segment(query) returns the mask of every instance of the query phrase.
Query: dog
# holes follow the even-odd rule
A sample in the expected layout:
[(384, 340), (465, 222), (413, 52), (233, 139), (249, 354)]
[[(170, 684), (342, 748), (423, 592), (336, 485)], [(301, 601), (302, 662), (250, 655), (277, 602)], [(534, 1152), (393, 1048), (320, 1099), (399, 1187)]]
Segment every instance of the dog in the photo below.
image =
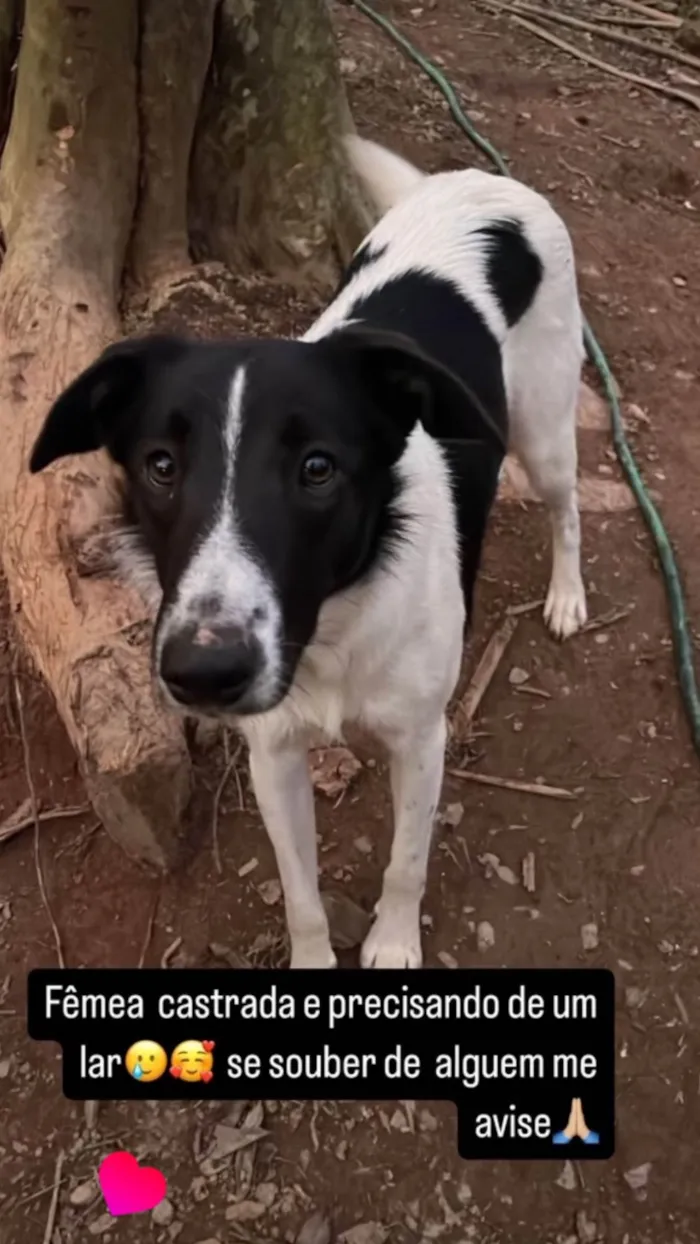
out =
[(570, 637), (587, 619), (581, 572), (575, 416), (583, 357), (583, 335), (572, 245), (564, 222), (542, 196), (514, 181), (470, 169), (428, 176), (378, 145), (355, 136), (347, 139), (348, 158), (382, 215), (353, 258), (334, 298), (302, 339), (202, 343), (168, 336), (129, 340), (112, 346), (54, 402), (34, 447), (29, 468), (38, 473), (59, 457), (105, 448), (124, 473), (126, 508), (138, 542), (122, 550), (122, 562), (154, 605), (153, 673), (166, 703), (182, 712), (232, 722), (248, 740), (253, 788), (275, 851), (283, 888), (293, 968), (336, 966), (319, 889), (314, 801), (308, 763), (309, 744), (341, 740), (343, 727), (356, 722), (388, 749), (394, 813), (394, 840), (374, 918), (360, 955), (363, 967), (416, 968), (422, 964), (420, 917), (432, 832), (443, 779), (447, 707), (458, 680), (484, 535), (507, 448), (515, 451), (551, 516), (553, 554), (545, 618), (557, 638)]

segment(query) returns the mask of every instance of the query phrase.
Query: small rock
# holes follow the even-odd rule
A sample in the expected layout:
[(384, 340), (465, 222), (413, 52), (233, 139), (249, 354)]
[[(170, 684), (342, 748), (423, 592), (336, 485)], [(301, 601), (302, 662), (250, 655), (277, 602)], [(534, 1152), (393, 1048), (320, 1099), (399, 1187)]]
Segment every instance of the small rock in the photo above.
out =
[(239, 878), (243, 878), (248, 875), (258, 867), (259, 862), (256, 857), (252, 857), (238, 869), (238, 874)]
[(579, 1210), (576, 1215), (576, 1227), (578, 1239), (581, 1244), (593, 1244), (597, 1237), (598, 1233), (596, 1224), (588, 1219), (585, 1210)]
[(330, 1244), (331, 1236), (331, 1225), (329, 1219), (319, 1211), (315, 1211), (303, 1224), (296, 1238), (296, 1244)]
[(117, 1221), (109, 1212), (105, 1212), (88, 1224), (88, 1230), (90, 1234), (96, 1236), (101, 1235), (110, 1230)]
[(495, 933), (492, 925), (486, 921), (481, 921), (477, 926), (477, 947), (480, 952), (485, 952), (492, 948), (495, 944)]
[(280, 881), (276, 879), (270, 879), (259, 884), (258, 891), (262, 900), (266, 905), (271, 906), (276, 904), (281, 900), (282, 894), (282, 889)]
[(364, 855), (370, 855), (373, 850), (373, 842), (365, 835), (361, 835), (354, 840), (354, 848), (360, 853)]
[(200, 1203), (208, 1197), (209, 1193), (209, 1188), (207, 1180), (200, 1175), (195, 1177), (190, 1184), (190, 1192), (193, 1199), (196, 1203)]
[(349, 1147), (349, 1143), (347, 1139), (342, 1139), (335, 1148), (335, 1158), (340, 1161), (345, 1161), (347, 1157)]
[(439, 951), (437, 956), (445, 967), (452, 969), (458, 968), (458, 961), (453, 955), (446, 951)]
[(228, 1206), (225, 1212), (226, 1221), (241, 1223), (257, 1221), (266, 1211), (266, 1206), (255, 1200), (250, 1199), (238, 1202)]
[(438, 1128), (438, 1120), (430, 1110), (426, 1108), (420, 1110), (418, 1117), (418, 1123), (419, 1131), (424, 1133), (431, 1132), (435, 1132)]
[(369, 1221), (364, 1223), (360, 1223), (350, 1228), (338, 1238), (346, 1244), (384, 1244), (388, 1234), (388, 1230), (381, 1222)]
[(534, 893), (536, 888), (535, 875), (535, 853), (531, 851), (526, 854), (521, 863), (521, 869), (523, 885), (526, 890), (530, 893)]
[(633, 1010), (640, 1009), (643, 1005), (648, 995), (648, 991), (635, 986), (630, 986), (625, 988), (625, 999), (628, 1009)]
[(574, 1190), (577, 1186), (577, 1181), (574, 1167), (571, 1161), (566, 1160), (560, 1174), (555, 1181), (557, 1185), (568, 1191)]
[(461, 1206), (467, 1205), (472, 1199), (472, 1191), (470, 1186), (464, 1179), (459, 1185), (457, 1189), (457, 1198)]
[(97, 1194), (97, 1186), (93, 1180), (88, 1180), (75, 1187), (70, 1194), (69, 1198), (70, 1204), (76, 1207), (81, 1207), (86, 1205), (92, 1201)]
[(598, 928), (597, 923), (591, 922), (581, 926), (581, 938), (584, 951), (591, 951), (596, 949), (599, 945)]
[(279, 1191), (278, 1186), (273, 1182), (263, 1182), (256, 1187), (254, 1194), (255, 1200), (263, 1204), (266, 1208), (270, 1208), (276, 1199)]
[(174, 1208), (172, 1202), (165, 1197), (159, 1204), (154, 1207), (151, 1217), (154, 1224), (160, 1227), (166, 1227), (170, 1225), (174, 1218)]
[(13, 1058), (11, 1055), (10, 1057), (0, 1060), (0, 1079), (4, 1079), (9, 1076), (13, 1062)]
[(648, 1179), (652, 1164), (649, 1161), (624, 1173), (624, 1178), (630, 1188), (636, 1192), (646, 1189)]
[(459, 826), (464, 816), (464, 805), (460, 802), (456, 802), (447, 805), (439, 817), (440, 824), (445, 825), (451, 828), (455, 828)]
[(520, 686), (525, 684), (529, 680), (530, 676), (528, 672), (521, 668), (517, 667), (513, 667), (510, 671), (508, 677), (509, 683), (514, 686)]

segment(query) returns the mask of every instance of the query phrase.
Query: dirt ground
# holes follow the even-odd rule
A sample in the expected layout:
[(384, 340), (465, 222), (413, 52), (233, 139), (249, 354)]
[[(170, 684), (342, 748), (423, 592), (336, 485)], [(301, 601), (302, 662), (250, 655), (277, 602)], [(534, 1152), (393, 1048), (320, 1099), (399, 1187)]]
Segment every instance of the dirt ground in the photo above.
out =
[[(469, 753), (455, 758), (484, 773), (560, 785), (576, 792), (575, 804), (447, 779), (443, 804), (463, 805), (437, 829), (424, 912), (427, 963), (525, 966), (604, 965), (617, 977), (618, 1155), (608, 1163), (465, 1164), (457, 1157), (454, 1109), (445, 1105), (346, 1104), (246, 1103), (234, 1108), (269, 1133), (237, 1156), (207, 1165), (214, 1129), (232, 1106), (104, 1105), (94, 1119), (61, 1097), (59, 1056), (53, 1046), (31, 1045), (24, 1032), (26, 970), (56, 963), (51, 927), (39, 893), (31, 828), (0, 845), (0, 1242), (38, 1244), (44, 1236), (58, 1154), (65, 1153), (53, 1244), (86, 1241), (293, 1241), (306, 1218), (319, 1209), (352, 1244), (439, 1242), (446, 1244), (689, 1244), (700, 1240), (697, 1156), (700, 1139), (700, 785), (673, 669), (665, 595), (649, 538), (632, 502), (613, 512), (584, 513), (584, 564), (591, 616), (602, 623), (562, 647), (548, 638), (538, 610), (526, 613), (481, 707)], [(661, 507), (682, 563), (690, 618), (700, 619), (698, 357), (700, 319), (700, 118), (692, 110), (591, 70), (467, 0), (398, 0), (388, 10), (421, 47), (445, 65), (479, 128), (511, 158), (515, 174), (550, 195), (574, 233), (585, 309), (615, 368), (636, 453)], [(53, 910), (69, 965), (157, 965), (168, 950), (170, 965), (279, 961), (283, 921), (274, 861), (241, 768), (222, 793), (218, 834), (224, 871), (218, 873), (212, 857), (212, 804), (226, 764), (221, 745), (199, 747), (187, 866), (164, 882), (127, 861), (87, 812), (45, 821), (40, 850)], [(460, 135), (432, 86), (360, 15), (340, 8), (343, 66), (359, 131), (392, 145), (431, 171), (482, 161)], [(363, 753), (364, 765), (339, 804), (320, 794), (323, 883), (369, 911), (378, 891), (390, 837), (387, 779), (381, 763)], [(503, 502), (495, 513), (465, 668), (467, 676), (508, 606), (541, 599), (548, 574), (547, 528), (540, 506)], [(308, 324), (316, 309), (279, 285), (231, 279), (193, 284), (158, 313), (159, 324), (185, 324), (201, 332), (294, 332)], [(79, 808), (85, 801), (70, 748), (40, 681), (20, 665), (32, 769), (42, 809)], [(142, 1218), (111, 1220), (92, 1180), (101, 1157), (120, 1144), (162, 1168), (169, 1182), (169, 1204)], [(0, 638), (0, 822), (28, 795), (12, 676), (16, 653), (7, 608)], [(593, 507), (603, 482), (621, 480), (606, 430), (581, 428), (581, 466)], [(495, 853), (520, 876), (523, 857), (535, 854), (535, 891), (505, 884), (479, 863), (484, 852)], [(474, 929), (480, 920), (492, 924), (496, 944), (480, 954)], [(608, 48), (608, 59), (651, 73), (649, 63)], [(599, 945), (584, 951), (580, 926), (594, 922)], [(530, 676), (519, 686), (509, 678), (514, 667)], [(307, 1232), (304, 1244), (324, 1244), (322, 1233)]]

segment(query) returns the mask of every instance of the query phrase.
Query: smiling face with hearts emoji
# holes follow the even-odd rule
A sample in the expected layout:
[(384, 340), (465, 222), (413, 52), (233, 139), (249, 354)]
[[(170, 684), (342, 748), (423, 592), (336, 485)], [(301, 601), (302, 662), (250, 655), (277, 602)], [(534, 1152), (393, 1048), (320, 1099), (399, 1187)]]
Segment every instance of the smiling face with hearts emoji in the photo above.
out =
[(203, 1042), (191, 1040), (182, 1042), (176, 1047), (171, 1056), (170, 1074), (174, 1077), (190, 1083), (202, 1082), (207, 1083), (213, 1079), (213, 1056), (214, 1042), (210, 1041)]

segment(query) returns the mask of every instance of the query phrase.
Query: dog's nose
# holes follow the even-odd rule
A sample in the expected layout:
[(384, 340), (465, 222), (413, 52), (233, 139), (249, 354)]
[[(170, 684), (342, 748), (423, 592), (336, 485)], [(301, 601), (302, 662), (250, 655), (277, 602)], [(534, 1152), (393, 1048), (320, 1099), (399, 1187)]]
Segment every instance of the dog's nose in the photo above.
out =
[(165, 641), (160, 658), (160, 675), (172, 696), (181, 704), (191, 706), (235, 707), (252, 685), (260, 671), (263, 652), (256, 638), (236, 627), (193, 627), (173, 635)]

